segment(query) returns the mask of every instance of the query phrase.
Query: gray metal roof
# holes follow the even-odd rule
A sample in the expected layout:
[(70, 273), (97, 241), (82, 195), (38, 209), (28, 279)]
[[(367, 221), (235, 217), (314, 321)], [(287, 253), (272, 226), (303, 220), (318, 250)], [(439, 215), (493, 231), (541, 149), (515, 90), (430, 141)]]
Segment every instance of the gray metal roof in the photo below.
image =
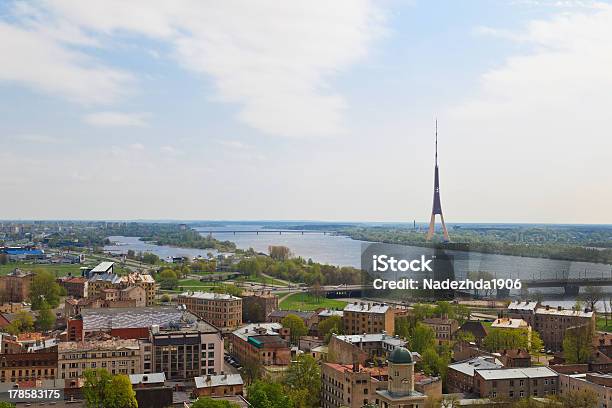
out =
[(114, 264), (114, 262), (106, 261), (100, 263), (91, 270), (91, 272), (96, 273), (102, 273), (106, 272), (112, 268)]
[(511, 368), (505, 369), (483, 370), (477, 370), (478, 374), (486, 380), (510, 379), (533, 378), (556, 377), (559, 375), (548, 367), (529, 367), (527, 368)]
[(449, 365), (449, 369), (455, 370), (470, 376), (473, 376), (476, 369), (498, 369), (503, 367), (503, 364), (498, 359), (491, 357), (478, 356), (474, 358), (461, 362)]
[(225, 374), (221, 375), (213, 375), (205, 377), (194, 377), (196, 388), (203, 388), (219, 386), (224, 385), (230, 386), (243, 384), (243, 380), (240, 374)]
[(140, 383), (145, 384), (151, 384), (164, 383), (166, 379), (165, 372), (160, 373), (138, 374), (133, 374), (129, 375), (130, 381), (133, 385), (140, 384)]

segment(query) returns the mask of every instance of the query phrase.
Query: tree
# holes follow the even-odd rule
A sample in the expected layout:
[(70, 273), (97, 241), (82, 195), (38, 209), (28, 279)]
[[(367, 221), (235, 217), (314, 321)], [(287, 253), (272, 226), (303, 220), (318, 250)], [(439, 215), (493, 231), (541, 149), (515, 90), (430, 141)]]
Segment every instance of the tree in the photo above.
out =
[(162, 289), (170, 290), (175, 289), (178, 285), (178, 278), (177, 274), (174, 270), (170, 269), (164, 269), (157, 275), (156, 279), (159, 283)]
[(209, 397), (199, 397), (191, 406), (191, 408), (237, 408), (241, 407), (237, 404), (226, 400), (218, 399), (213, 399)]
[(165, 295), (162, 295), (160, 299), (161, 301), (161, 302), (165, 303), (170, 302), (171, 299), (169, 295), (167, 294), (163, 294)]
[[(490, 352), (498, 352), (499, 350), (514, 349), (530, 349), (528, 330), (498, 328), (490, 329), (489, 333), (483, 342), (483, 347)], [(532, 336), (533, 338), (533, 331)]]
[(61, 289), (54, 276), (50, 273), (46, 271), (38, 271), (32, 281), (30, 288), (30, 298), (32, 306), (31, 305), (32, 310), (39, 310), (43, 302), (46, 302), (51, 308), (55, 308), (59, 306), (59, 304)]
[(154, 265), (158, 263), (159, 261), (159, 257), (152, 253), (146, 252), (142, 255), (141, 259), (143, 263), (148, 263), (146, 264)]
[(583, 295), (582, 296), (583, 301), (584, 301), (589, 309), (596, 312), (597, 303), (603, 299), (603, 292), (601, 287), (587, 286)]
[(0, 402), (0, 408), (15, 408), (15, 405), (8, 402)]
[(342, 317), (335, 315), (325, 319), (318, 324), (318, 330), (319, 336), (323, 337), (326, 344), (329, 343), (331, 337), (333, 333), (342, 334), (343, 332)]
[(289, 314), (281, 320), (281, 325), (285, 328), (289, 328), (290, 331), (291, 341), (292, 344), (297, 344), (300, 337), (305, 335), (308, 333), (308, 329), (302, 319), (296, 315), (292, 314)]
[(589, 324), (583, 326), (568, 328), (565, 333), (563, 341), (563, 352), (567, 364), (587, 363), (591, 357), (593, 348), (592, 341), (593, 327)]
[(321, 375), (319, 366), (315, 359), (310, 354), (300, 354), (296, 361), (292, 362), (286, 373), (285, 380), (285, 384), (288, 389), (296, 407), (314, 408), (319, 406), (319, 399), (321, 384)]
[(259, 303), (253, 302), (249, 302), (245, 306), (243, 302), (244, 312), (247, 322), (265, 322), (265, 311)]
[(51, 310), (47, 302), (42, 302), (36, 321), (36, 327), (41, 331), (45, 332), (51, 330), (55, 326), (56, 318), (55, 314)]
[(473, 333), (469, 331), (465, 330), (459, 330), (458, 332), (457, 330), (455, 337), (457, 341), (462, 342), (470, 343), (476, 341), (476, 339)]
[(530, 353), (535, 354), (541, 353), (542, 349), (544, 348), (544, 344), (542, 339), (537, 331), (532, 331), (531, 334), (531, 339), (530, 343), (529, 348)]
[(294, 408), (293, 402), (283, 388), (281, 384), (274, 382), (266, 382), (258, 380), (248, 387), (248, 400), (253, 408)]
[(559, 399), (562, 404), (563, 408), (596, 408), (598, 405), (598, 397), (596, 393), (588, 389), (582, 390), (569, 390), (560, 395)]
[(262, 374), (262, 365), (258, 359), (252, 358), (254, 359), (248, 359), (242, 362), (243, 366), (242, 375), (245, 380), (246, 384), (249, 385), (261, 378)]
[(409, 338), (410, 349), (415, 352), (422, 353), (426, 350), (431, 348), (434, 349), (436, 344), (434, 331), (429, 327), (421, 323), (417, 323), (410, 335)]
[(272, 245), (268, 247), (268, 251), (272, 259), (284, 261), (289, 259), (291, 255), (291, 252), (289, 248), (285, 246), (272, 246)]
[(83, 388), (83, 393), (87, 408), (138, 408), (134, 390), (128, 377), (124, 375), (112, 375), (104, 369), (101, 368), (97, 369), (91, 369), (85, 370), (84, 374), (85, 382)]
[(25, 332), (31, 332), (34, 328), (34, 321), (32, 315), (26, 311), (23, 310), (18, 312), (16, 316), (10, 324), (6, 327), (6, 331), (11, 334), (16, 335)]

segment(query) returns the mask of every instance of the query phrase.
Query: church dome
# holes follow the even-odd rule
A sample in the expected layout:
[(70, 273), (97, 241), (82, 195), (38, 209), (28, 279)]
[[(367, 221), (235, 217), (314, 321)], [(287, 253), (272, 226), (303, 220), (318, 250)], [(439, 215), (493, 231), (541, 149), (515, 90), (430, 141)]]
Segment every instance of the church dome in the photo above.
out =
[(407, 349), (403, 347), (398, 347), (392, 351), (388, 358), (388, 361), (395, 364), (409, 364), (414, 362), (413, 360), (412, 353)]

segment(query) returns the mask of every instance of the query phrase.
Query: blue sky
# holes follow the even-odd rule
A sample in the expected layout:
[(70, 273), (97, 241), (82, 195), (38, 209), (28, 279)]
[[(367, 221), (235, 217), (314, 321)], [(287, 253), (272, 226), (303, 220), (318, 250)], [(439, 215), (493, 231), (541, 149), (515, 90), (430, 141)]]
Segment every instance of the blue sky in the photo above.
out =
[(420, 1), (240, 2), (145, 2), (48, 0), (29, 2), (3, 2), (0, 6), (0, 99), (0, 189), (0, 218), (201, 219), (286, 219), (392, 221), (426, 220), (431, 209), (434, 118), (439, 119), (442, 198), (446, 219), (451, 222), (522, 222), (609, 223), (611, 141), (605, 130), (611, 128), (612, 78), (612, 7), (607, 3), (584, 1)]

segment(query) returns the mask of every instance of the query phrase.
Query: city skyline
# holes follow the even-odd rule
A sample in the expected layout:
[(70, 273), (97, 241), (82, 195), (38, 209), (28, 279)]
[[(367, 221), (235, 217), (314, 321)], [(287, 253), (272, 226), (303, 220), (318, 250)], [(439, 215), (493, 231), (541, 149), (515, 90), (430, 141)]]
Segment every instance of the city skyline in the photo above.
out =
[(426, 222), (431, 209), (432, 125), (438, 117), (446, 223), (525, 223), (612, 224), (606, 204), (612, 200), (607, 164), (612, 160), (612, 143), (605, 133), (612, 124), (606, 109), (612, 103), (609, 42), (612, 38), (612, 6), (607, 2), (573, 1), (516, 1), (503, 4), (406, 1), (309, 3), (284, 8), (278, 2), (209, 4), (182, 2), (149, 6), (108, 1), (83, 4), (52, 0), (26, 3), (9, 1), (0, 5), (0, 49), (4, 62), (0, 68), (0, 96), (5, 102), (0, 108), (0, 188), (6, 198), (0, 201), (1, 219), (304, 220), (371, 222)]

